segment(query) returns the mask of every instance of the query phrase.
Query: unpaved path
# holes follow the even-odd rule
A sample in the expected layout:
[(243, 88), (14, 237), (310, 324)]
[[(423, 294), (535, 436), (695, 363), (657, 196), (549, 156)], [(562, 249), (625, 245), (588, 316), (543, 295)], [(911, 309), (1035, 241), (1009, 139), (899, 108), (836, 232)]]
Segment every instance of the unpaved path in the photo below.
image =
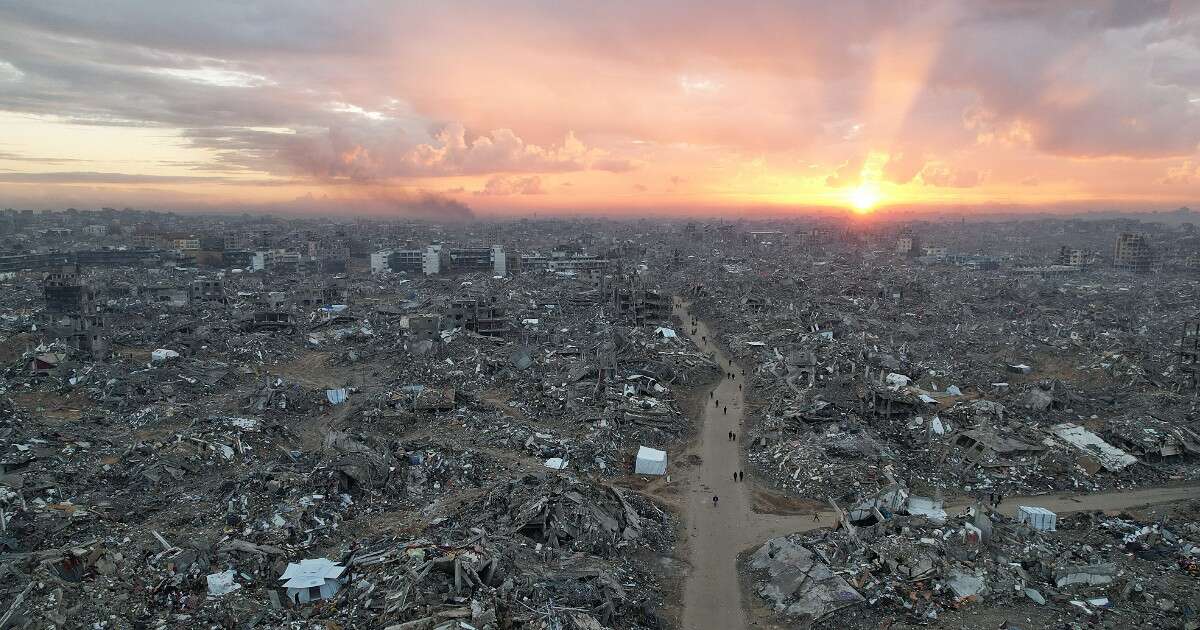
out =
[[(684, 586), (683, 629), (688, 630), (735, 630), (747, 627), (736, 564), (738, 553), (775, 537), (834, 525), (834, 514), (828, 511), (786, 514), (754, 513), (752, 479), (735, 483), (732, 472), (742, 470), (741, 452), (744, 406), (741, 385), (743, 378), (740, 367), (730, 367), (728, 358), (712, 343), (708, 327), (699, 321), (692, 336), (691, 317), (683, 304), (677, 303), (675, 309), (683, 323), (684, 333), (689, 334), (700, 348), (712, 352), (725, 372), (734, 374), (721, 379), (705, 403), (702, 426), (688, 453), (700, 456), (702, 465), (691, 467), (685, 478), (688, 563), (690, 567)], [(1079, 511), (1118, 510), (1200, 498), (1200, 484), (1079, 495), (1064, 493), (1008, 498), (999, 506), (1002, 513), (1013, 515), (1018, 505), (1040, 506), (1060, 514)], [(970, 503), (966, 500), (949, 500), (946, 508), (951, 514)], [(728, 433), (738, 433), (737, 441), (729, 441)], [(711, 498), (720, 497), (715, 507)]]
[[(740, 448), (743, 401), (739, 386), (742, 377), (739, 369), (734, 378), (724, 377), (712, 391), (712, 397), (704, 401), (703, 425), (690, 452), (700, 456), (702, 464), (690, 468), (687, 480), (686, 521), (690, 569), (685, 582), (683, 625), (687, 630), (735, 630), (746, 627), (736, 564), (741, 542), (745, 540), (742, 532), (752, 514), (749, 482), (734, 482), (733, 472), (741, 470)], [(725, 356), (710, 343), (708, 347), (726, 372), (732, 371)], [(690, 314), (680, 306), (676, 308), (688, 335), (692, 331)], [(701, 323), (694, 338), (698, 346), (705, 348), (702, 336), (707, 337), (708, 331)], [(729, 432), (738, 433), (738, 441), (729, 440)], [(714, 506), (713, 496), (719, 499)]]
[[(1200, 498), (1200, 485), (1186, 485), (1079, 495), (1066, 493), (1014, 497), (1004, 500), (999, 507), (1000, 512), (1009, 516), (1015, 516), (1018, 505), (1043, 507), (1058, 514), (1083, 511), (1098, 511), (1121, 510), (1144, 506), (1165, 504), (1184, 500)], [(740, 532), (744, 538), (739, 544), (752, 545), (780, 536), (796, 532), (803, 532), (827, 526), (833, 526), (835, 517), (831, 511), (823, 511), (818, 514), (819, 520), (814, 520), (812, 512), (801, 515), (752, 514)], [(947, 513), (952, 515), (973, 503), (966, 500), (949, 500), (946, 506)]]

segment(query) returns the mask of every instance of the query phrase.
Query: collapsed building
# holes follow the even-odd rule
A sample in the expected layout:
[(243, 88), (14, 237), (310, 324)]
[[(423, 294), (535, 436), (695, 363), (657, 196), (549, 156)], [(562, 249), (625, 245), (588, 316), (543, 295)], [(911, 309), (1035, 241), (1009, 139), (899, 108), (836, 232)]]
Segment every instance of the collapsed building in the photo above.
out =
[[(902, 253), (893, 226), (707, 224), (659, 235), (649, 223), (532, 222), (512, 226), (371, 223), (352, 226), (267, 219), (134, 217), (140, 228), (45, 233), (63, 252), (11, 254), (28, 267), (5, 269), (0, 434), (0, 584), (13, 627), (190, 626), (585, 629), (678, 627), (679, 480), (695, 460), (685, 447), (696, 428), (695, 397), (722, 372), (742, 369), (748, 409), (737, 447), (773, 522), (806, 523), (793, 534), (759, 541), (741, 565), (754, 600), (787, 621), (875, 628), (900, 623), (975, 627), (1010, 608), (1039, 624), (1191, 621), (1199, 563), (1193, 504), (1182, 501), (1160, 514), (1141, 509), (1057, 512), (1027, 498), (1183, 487), (1200, 479), (1194, 377), (1198, 283), (1174, 256), (1194, 241), (1182, 230), (1087, 224), (910, 225)], [(1065, 242), (1083, 252), (1101, 251), (1127, 230), (1146, 231), (1159, 247), (1161, 273), (1135, 279), (1103, 264), (1069, 273), (1020, 271), (1049, 267)], [(737, 365), (718, 366), (673, 313), (673, 296), (682, 296)], [(118, 256), (74, 266), (96, 243), (67, 247), (76, 234), (154, 255)], [(996, 495), (1018, 503), (988, 507)]]

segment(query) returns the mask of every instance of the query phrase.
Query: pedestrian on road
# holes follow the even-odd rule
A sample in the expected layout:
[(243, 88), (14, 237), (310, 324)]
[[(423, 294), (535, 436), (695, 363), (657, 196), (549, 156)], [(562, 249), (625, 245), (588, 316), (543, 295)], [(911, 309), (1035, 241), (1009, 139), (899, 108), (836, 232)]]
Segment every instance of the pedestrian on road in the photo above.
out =
[(735, 472), (733, 474), (733, 479), (736, 483), (738, 480), (738, 474), (739, 473)]
[(727, 414), (727, 410), (728, 408), (726, 405), (723, 409), (723, 414)]
[(710, 399), (713, 398), (714, 398), (714, 392), (712, 391), (710, 391)]
[(739, 471), (738, 475), (739, 479), (739, 481), (744, 481), (744, 471)]
[(718, 503), (718, 496), (714, 495), (713, 497), (713, 501), (714, 507), (716, 507)]
[(732, 436), (733, 441), (736, 441), (737, 439), (737, 437), (736, 433), (733, 433)]
[(820, 513), (815, 511), (814, 516), (814, 522), (820, 522)]

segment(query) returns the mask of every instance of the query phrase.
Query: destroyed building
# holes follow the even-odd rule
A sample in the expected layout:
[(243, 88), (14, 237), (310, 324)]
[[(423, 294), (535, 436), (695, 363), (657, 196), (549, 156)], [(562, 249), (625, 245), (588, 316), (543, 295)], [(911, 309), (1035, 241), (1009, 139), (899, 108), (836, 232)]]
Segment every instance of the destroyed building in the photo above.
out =
[(1116, 269), (1136, 273), (1148, 273), (1156, 269), (1157, 262), (1157, 256), (1150, 242), (1150, 238), (1147, 234), (1138, 232), (1124, 232), (1117, 237), (1114, 247), (1113, 264)]
[(61, 339), (77, 350), (101, 357), (107, 352), (109, 341), (104, 315), (96, 288), (81, 275), (81, 267), (77, 264), (64, 266), (58, 270), (47, 273), (42, 285), (45, 303), (44, 320), (48, 334), (54, 338)]
[[(1194, 488), (1200, 477), (1200, 431), (1194, 387), (1200, 281), (1181, 267), (1136, 277), (1101, 264), (1065, 273), (1023, 272), (1053, 266), (1064, 242), (1089, 253), (1109, 247), (1121, 231), (1145, 231), (1164, 251), (1183, 252), (1194, 237), (1181, 228), (1056, 219), (918, 225), (923, 240), (953, 252), (935, 262), (896, 252), (896, 225), (851, 225), (829, 220), (720, 222), (687, 231), (644, 221), (531, 220), (511, 224), (132, 214), (118, 222), (83, 216), (78, 225), (120, 225), (100, 236), (61, 225), (58, 217), (13, 215), (11, 225), (42, 247), (4, 268), (0, 445), (0, 585), (12, 627), (330, 627), (636, 630), (681, 628), (697, 503), (711, 515), (732, 509), (736, 498), (693, 485), (696, 474), (741, 472), (747, 510), (719, 539), (736, 552), (748, 618), (761, 625), (866, 628), (1097, 625), (1180, 627), (1193, 619), (1200, 556)], [(94, 255), (95, 266), (73, 265), (101, 240), (113, 249), (196, 238), (191, 255)], [(700, 458), (692, 445), (710, 416), (730, 419), (728, 458)], [(76, 324), (103, 333), (111, 352), (85, 352)], [(256, 264), (230, 266), (230, 251), (255, 252)], [(471, 244), (503, 243), (504, 273), (493, 248)], [(744, 393), (744, 406), (723, 400), (732, 390)], [(223, 250), (225, 269), (205, 257)], [(56, 335), (53, 321), (77, 323)]]

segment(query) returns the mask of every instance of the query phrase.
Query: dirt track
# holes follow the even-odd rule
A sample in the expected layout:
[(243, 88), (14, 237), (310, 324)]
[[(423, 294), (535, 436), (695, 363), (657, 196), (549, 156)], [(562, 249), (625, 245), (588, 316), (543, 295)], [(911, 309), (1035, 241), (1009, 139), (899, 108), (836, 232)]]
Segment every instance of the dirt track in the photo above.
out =
[[(736, 566), (737, 556), (746, 537), (744, 531), (753, 515), (748, 481), (741, 483), (733, 481), (733, 473), (741, 469), (740, 446), (743, 403), (739, 385), (741, 379), (740, 370), (735, 378), (722, 378), (713, 391), (713, 397), (706, 401), (703, 424), (690, 451), (702, 457), (702, 465), (691, 468), (687, 480), (686, 516), (690, 569), (685, 583), (683, 627), (689, 630), (732, 630), (746, 627)], [(678, 307), (677, 312), (683, 321), (687, 333), (691, 332), (690, 317), (684, 309)], [(723, 368), (730, 370), (727, 357), (708, 344)], [(705, 347), (701, 336), (707, 336), (707, 330), (701, 323), (695, 339), (698, 345)], [(730, 430), (738, 434), (738, 442), (731, 441), (728, 436)], [(720, 499), (713, 504), (714, 495)]]
[[(815, 521), (812, 510), (773, 515), (754, 512), (753, 481), (749, 476), (744, 483), (733, 481), (733, 471), (744, 470), (740, 457), (744, 412), (741, 369), (729, 366), (728, 358), (704, 338), (712, 339), (707, 328), (701, 321), (693, 338), (698, 346), (712, 352), (725, 371), (734, 373), (734, 377), (723, 377), (713, 390), (713, 397), (705, 400), (703, 425), (687, 454), (700, 456), (703, 464), (690, 468), (685, 478), (687, 541), (689, 571), (685, 579), (683, 622), (684, 630), (731, 630), (747, 627), (736, 564), (738, 554), (771, 538), (833, 525), (833, 512), (821, 511)], [(1085, 495), (1057, 494), (1006, 499), (999, 508), (1005, 514), (1014, 514), (1018, 505), (1041, 506), (1058, 513), (1100, 510), (1116, 510), (1200, 498), (1200, 484)], [(675, 311), (682, 321), (686, 333), (691, 334), (691, 316), (684, 307), (677, 305)], [(946, 509), (951, 512), (966, 505), (965, 501), (950, 501)], [(736, 442), (728, 440), (729, 431), (739, 434)], [(715, 494), (720, 501), (714, 506), (712, 499)]]

